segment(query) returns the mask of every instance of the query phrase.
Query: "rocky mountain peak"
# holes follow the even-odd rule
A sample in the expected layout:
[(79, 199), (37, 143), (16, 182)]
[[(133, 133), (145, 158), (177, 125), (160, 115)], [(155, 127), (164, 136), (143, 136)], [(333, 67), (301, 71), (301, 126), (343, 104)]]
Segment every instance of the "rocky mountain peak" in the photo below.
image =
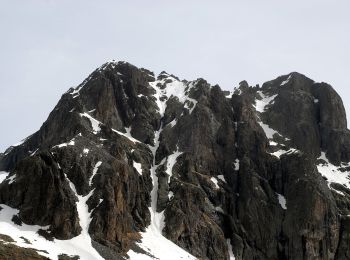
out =
[(349, 249), (350, 167), (350, 138), (344, 109), (341, 99), (331, 86), (325, 83), (317, 83), (301, 74), (294, 72), (253, 87), (243, 80), (236, 90), (228, 93), (202, 79), (187, 81), (165, 72), (158, 75), (128, 63), (111, 61), (104, 64), (91, 73), (80, 85), (67, 91), (39, 130), (19, 144), (8, 149), (0, 157), (0, 234), (11, 236), (13, 246), (32, 249), (39, 255), (53, 259), (65, 256), (78, 256), (82, 259), (154, 259), (242, 259), (346, 259)]

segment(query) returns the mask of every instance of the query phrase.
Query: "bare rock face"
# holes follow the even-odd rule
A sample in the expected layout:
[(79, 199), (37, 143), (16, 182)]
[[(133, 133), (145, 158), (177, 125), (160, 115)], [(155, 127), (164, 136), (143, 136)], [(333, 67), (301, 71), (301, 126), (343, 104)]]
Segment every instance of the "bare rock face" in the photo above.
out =
[(6, 181), (1, 184), (0, 191), (0, 201), (20, 210), (19, 219), (24, 222), (31, 225), (39, 225), (43, 226), (50, 225), (50, 231), (51, 235), (61, 239), (67, 239), (78, 235), (81, 230), (78, 221), (78, 216), (75, 204), (75, 198), (63, 174), (58, 168), (57, 164), (50, 153), (44, 152), (39, 155), (23, 159), (15, 167), (10, 176), (13, 180)]
[[(243, 81), (235, 91), (229, 93), (209, 84), (203, 78), (187, 82), (165, 72), (157, 76), (145, 69), (140, 69), (126, 62), (109, 62), (94, 71), (80, 86), (65, 93), (40, 130), (29, 137), (19, 146), (9, 148), (0, 157), (0, 170), (11, 173), (0, 183), (0, 203), (19, 210), (13, 221), (30, 225), (50, 226), (40, 233), (49, 239), (69, 239), (86, 233), (91, 239), (91, 244), (104, 259), (127, 258), (130, 252), (137, 252), (145, 256), (162, 258), (145, 238), (155, 232), (158, 239), (167, 239), (198, 259), (228, 259), (234, 255), (236, 259), (348, 259), (350, 235), (350, 183), (347, 178), (350, 171), (350, 133), (347, 127), (345, 111), (341, 99), (331, 86), (325, 83), (317, 83), (295, 72), (254, 87)], [(81, 204), (82, 200), (88, 211), (88, 227), (82, 225)]]

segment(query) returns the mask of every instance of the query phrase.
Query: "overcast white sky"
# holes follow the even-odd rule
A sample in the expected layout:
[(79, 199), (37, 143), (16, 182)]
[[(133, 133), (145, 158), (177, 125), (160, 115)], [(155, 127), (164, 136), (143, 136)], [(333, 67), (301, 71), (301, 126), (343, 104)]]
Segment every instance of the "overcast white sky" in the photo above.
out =
[(79, 84), (93, 70), (109, 59), (126, 60), (138, 66), (147, 68), (158, 73), (163, 70), (189, 80), (203, 77), (213, 84), (217, 83), (224, 89), (231, 89), (244, 79), (252, 85), (259, 84), (292, 71), (298, 71), (317, 81), (329, 82), (341, 95), (350, 114), (350, 27), (350, 0), (303, 0), (283, 1), (279, 0), (209, 1), (202, 0), (150, 1), (137, 1), (41, 0), (0, 0), (0, 151), (24, 138), (39, 128), (64, 92), (70, 87)]

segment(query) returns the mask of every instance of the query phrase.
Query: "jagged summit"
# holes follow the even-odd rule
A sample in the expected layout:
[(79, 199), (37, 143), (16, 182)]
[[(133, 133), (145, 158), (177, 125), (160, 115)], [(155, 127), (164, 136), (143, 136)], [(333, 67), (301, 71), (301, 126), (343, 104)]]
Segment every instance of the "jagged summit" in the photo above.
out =
[(243, 81), (235, 91), (229, 93), (209, 84), (203, 79), (188, 81), (162, 71), (157, 77), (151, 72), (124, 62), (111, 61), (104, 64), (91, 73), (80, 85), (67, 91), (39, 130), (19, 144), (8, 149), (0, 158), (0, 246), (4, 245), (2, 235), (11, 236), (13, 248), (34, 248), (36, 254), (53, 259), (65, 256), (79, 256), (83, 259), (182, 259), (344, 259), (349, 253), (350, 163), (350, 133), (346, 126), (345, 112), (341, 99), (331, 86), (325, 83), (317, 83), (296, 72), (288, 74), (254, 87)]

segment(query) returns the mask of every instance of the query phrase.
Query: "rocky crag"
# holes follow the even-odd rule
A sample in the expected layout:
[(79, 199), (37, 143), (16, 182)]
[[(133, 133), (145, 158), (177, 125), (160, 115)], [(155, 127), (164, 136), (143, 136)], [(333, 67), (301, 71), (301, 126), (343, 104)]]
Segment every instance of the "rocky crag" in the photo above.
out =
[[(0, 157), (0, 259), (14, 259), (10, 256), (23, 252), (23, 259), (212, 259), (350, 259), (350, 137), (342, 100), (330, 85), (317, 82), (294, 72), (252, 88), (245, 80), (232, 92), (222, 91), (218, 85), (212, 86), (203, 79), (187, 82), (165, 72), (157, 76), (153, 73), (125, 62), (108, 62), (97, 69), (81, 84), (65, 93), (40, 129), (17, 146), (10, 147)], [(26, 251), (31, 250), (32, 254), (26, 256)]]

